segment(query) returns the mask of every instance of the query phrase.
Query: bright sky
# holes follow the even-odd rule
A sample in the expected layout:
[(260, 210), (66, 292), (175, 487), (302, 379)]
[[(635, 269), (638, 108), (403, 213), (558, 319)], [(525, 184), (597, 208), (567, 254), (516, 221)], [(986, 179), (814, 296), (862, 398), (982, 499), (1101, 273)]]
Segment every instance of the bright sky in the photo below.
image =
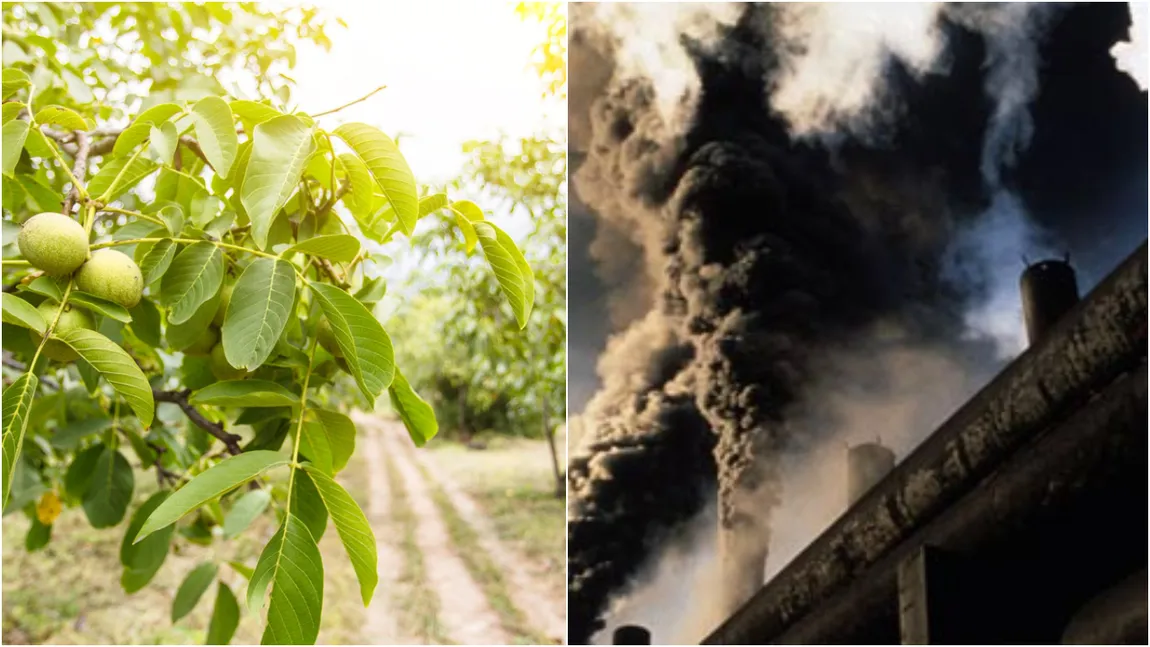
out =
[(313, 113), (331, 109), (361, 96), (382, 84), (389, 87), (368, 100), (321, 120), (326, 129), (348, 120), (370, 123), (393, 135), (402, 134), (400, 145), (420, 184), (453, 179), (463, 162), (461, 146), (466, 140), (494, 138), (500, 131), (513, 135), (528, 135), (546, 124), (563, 125), (567, 116), (564, 104), (541, 100), (542, 84), (528, 65), (532, 49), (545, 38), (545, 28), (534, 21), (520, 21), (512, 4), (485, 2), (320, 2), (316, 4), (349, 24), (346, 30), (334, 24), (328, 34), (334, 42), (330, 54), (313, 45), (299, 45), (296, 68), (290, 74), (299, 82), (292, 96), (302, 111)]

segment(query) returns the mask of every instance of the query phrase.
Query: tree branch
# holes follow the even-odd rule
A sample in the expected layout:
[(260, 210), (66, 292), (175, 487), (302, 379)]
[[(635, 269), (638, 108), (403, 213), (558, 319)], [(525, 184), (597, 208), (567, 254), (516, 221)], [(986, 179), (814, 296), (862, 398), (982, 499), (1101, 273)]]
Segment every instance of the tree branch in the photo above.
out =
[(182, 391), (169, 391), (153, 390), (153, 397), (156, 402), (165, 402), (177, 404), (191, 421), (224, 443), (229, 453), (234, 455), (242, 452), (238, 442), (243, 439), (238, 435), (227, 433), (220, 424), (211, 422), (190, 404), (187, 399), (191, 392), (190, 388)]
[[(75, 131), (74, 135), (76, 146), (75, 161), (72, 174), (77, 180), (83, 182), (86, 176), (90, 151), (90, 138), (86, 132)], [(78, 185), (73, 185), (66, 198), (63, 205), (63, 214), (70, 216), (73, 207), (79, 196), (79, 189)]]
[(184, 136), (179, 139), (180, 144), (187, 147), (209, 167), (213, 172), (217, 171), (207, 158), (198, 142), (194, 139), (188, 136)]
[(346, 108), (366, 100), (375, 94), (383, 90), (388, 86), (382, 85), (363, 96), (359, 98), (333, 109), (310, 115), (313, 119), (340, 111)]

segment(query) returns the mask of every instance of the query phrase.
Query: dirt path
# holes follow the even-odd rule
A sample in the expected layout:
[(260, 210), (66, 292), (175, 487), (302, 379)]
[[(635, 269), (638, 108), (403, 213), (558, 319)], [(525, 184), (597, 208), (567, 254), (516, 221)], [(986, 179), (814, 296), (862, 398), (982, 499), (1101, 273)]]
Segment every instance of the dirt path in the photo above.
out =
[(411, 461), (413, 452), (405, 431), (393, 422), (362, 420), (376, 430), (381, 450), (393, 457), (391, 463), (399, 473), (408, 497), (408, 503), (417, 520), (418, 526), (419, 547), (424, 556), (424, 562), (429, 583), (440, 599), (440, 620), (451, 640), (461, 644), (509, 644), (509, 638), (503, 630), (497, 615), (459, 557), (454, 553), (446, 527), (430, 496), (427, 484)]
[(362, 451), (367, 460), (369, 472), (370, 501), (368, 511), (368, 518), (375, 532), (379, 580), (375, 595), (365, 614), (365, 624), (362, 629), (364, 640), (369, 644), (415, 644), (416, 640), (403, 634), (393, 609), (392, 592), (396, 590), (398, 575), (402, 570), (402, 556), (393, 543), (394, 539), (393, 525), (390, 518), (392, 498), (378, 432), (375, 427), (364, 427), (366, 433), (359, 435)]
[(435, 469), (434, 463), (423, 452), (409, 452), (422, 466), (426, 474), (441, 487), (451, 504), (458, 513), (477, 534), (481, 546), (502, 572), (508, 583), (508, 592), (514, 605), (524, 613), (528, 622), (550, 638), (562, 642), (565, 635), (565, 599), (550, 595), (535, 574), (540, 567), (530, 563), (500, 540), (491, 521), (469, 496), (460, 488), (458, 483), (450, 473)]

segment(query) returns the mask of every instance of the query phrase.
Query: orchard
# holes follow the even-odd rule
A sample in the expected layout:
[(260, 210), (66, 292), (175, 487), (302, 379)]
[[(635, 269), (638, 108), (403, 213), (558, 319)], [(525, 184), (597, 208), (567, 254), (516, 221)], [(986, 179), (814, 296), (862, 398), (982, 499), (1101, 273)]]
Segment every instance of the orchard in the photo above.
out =
[[(122, 533), (120, 585), (130, 594), (147, 586), (176, 542), (227, 542), (262, 515), (273, 515), (278, 529), (253, 563), (207, 561), (188, 573), (172, 607), (173, 622), (188, 612), (218, 579), (207, 642), (228, 643), (238, 623), (241, 605), (265, 614), (264, 643), (314, 644), (323, 607), (324, 568), (316, 542), (333, 525), (354, 570), (365, 607), (378, 583), (375, 538), (362, 510), (335, 478), (355, 451), (356, 429), (347, 412), (388, 401), (418, 446), (438, 433), (434, 409), (410, 386), (388, 333), (373, 312), (388, 288), (378, 271), (391, 247), (410, 245), (418, 225), (432, 214), (451, 229), (447, 241), (461, 256), (480, 255), (514, 331), (531, 323), (536, 278), (516, 243), (474, 203), (422, 188), (393, 137), (371, 124), (331, 122), (342, 106), (310, 115), (293, 109), (289, 71), (296, 54), (283, 35), (324, 44), (330, 24), (315, 11), (266, 12), (253, 5), (5, 4), (3, 91), (3, 500), (5, 509), (26, 514), (31, 522), (25, 548), (35, 551), (51, 541), (53, 521), (65, 510), (81, 510), (93, 528)], [(254, 78), (252, 96), (240, 99), (217, 81), (224, 72)], [(139, 468), (153, 472), (160, 488), (142, 504), (132, 503)], [(248, 580), (243, 601), (217, 575), (227, 567)], [(168, 403), (180, 418), (158, 415), (157, 403)], [(121, 48), (122, 37), (142, 34), (136, 46)]]

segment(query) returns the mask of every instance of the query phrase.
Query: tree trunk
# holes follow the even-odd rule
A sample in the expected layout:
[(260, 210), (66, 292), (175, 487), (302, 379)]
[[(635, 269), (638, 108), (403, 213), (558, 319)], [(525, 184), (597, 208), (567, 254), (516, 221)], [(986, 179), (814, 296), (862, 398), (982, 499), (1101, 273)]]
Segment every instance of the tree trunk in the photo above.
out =
[(547, 400), (543, 400), (542, 415), (544, 431), (549, 446), (555, 482), (555, 497), (560, 498), (565, 496), (565, 484), (563, 475), (561, 471), (554, 438), (554, 430), (549, 423)]

